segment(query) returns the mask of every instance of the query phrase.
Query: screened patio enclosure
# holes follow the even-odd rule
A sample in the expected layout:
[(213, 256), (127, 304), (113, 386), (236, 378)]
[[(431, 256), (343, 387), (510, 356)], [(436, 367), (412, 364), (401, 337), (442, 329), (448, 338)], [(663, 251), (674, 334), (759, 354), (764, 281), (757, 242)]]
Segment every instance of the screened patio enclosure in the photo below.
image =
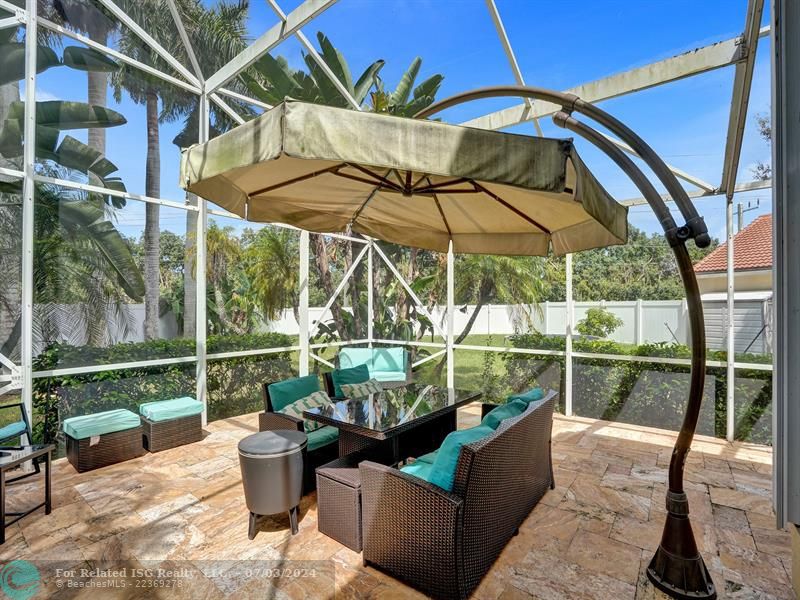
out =
[[(629, 222), (643, 234), (639, 250), (652, 258), (640, 271), (625, 274), (612, 266), (631, 257), (597, 251), (527, 262), (481, 264), (466, 257), (380, 243), (352, 233), (315, 234), (276, 224), (254, 226), (176, 186), (179, 150), (253, 118), (271, 106), (259, 81), (264, 55), (305, 57), (306, 67), (331, 88), (335, 105), (370, 111), (369, 101), (327, 63), (328, 45), (310, 34), (323, 30), (334, 44), (348, 34), (341, 24), (374, 22), (376, 7), (328, 0), (259, 4), (259, 19), (241, 20), (247, 36), (223, 51), (201, 35), (202, 21), (175, 0), (165, 0), (163, 19), (156, 23), (136, 11), (136, 3), (94, 0), (83, 3), (0, 2), (0, 35), (16, 56), (0, 85), (0, 184), (3, 295), (0, 302), (0, 399), (22, 397), (45, 436), (58, 429), (46, 416), (56, 402), (62, 416), (120, 406), (161, 393), (194, 395), (205, 403), (209, 421), (259, 409), (261, 382), (332, 367), (337, 347), (350, 344), (403, 345), (413, 348), (418, 377), (501, 396), (533, 379), (558, 389), (563, 413), (678, 430), (686, 396), (689, 368), (687, 326), (676, 274), (662, 259), (662, 246), (643, 198), (628, 197)], [(720, 314), (725, 346), (711, 348), (699, 433), (771, 445), (771, 324), (766, 321), (754, 332), (742, 326), (733, 265), (736, 206), (759, 198), (767, 208), (771, 180), (752, 176), (748, 166), (759, 159), (754, 115), (768, 110), (769, 30), (762, 0), (723, 5), (721, 21), (702, 31), (681, 32), (679, 15), (673, 16), (676, 39), (641, 56), (636, 49), (576, 81), (560, 82), (552, 73), (547, 83), (606, 106), (642, 129), (646, 137), (675, 129), (658, 141), (703, 215), (717, 215), (716, 236), (728, 244), (727, 301)], [(466, 6), (493, 65), (475, 74), (473, 84), (537, 82), (536, 58), (514, 4), (489, 1)], [(443, 120), (481, 128), (560, 136), (548, 121), (556, 107), (543, 102), (490, 102), (481, 110), (445, 112)], [(443, 40), (422, 63), (425, 76), (441, 71), (448, 83), (447, 61), (467, 62), (472, 43), (464, 33), (426, 25)], [(707, 123), (671, 124), (669, 106), (690, 100), (718, 115)], [(404, 47), (400, 34), (369, 31), (375, 57), (354, 56), (359, 66), (382, 55), (387, 35), (392, 49)], [(543, 282), (534, 289), (507, 289), (485, 276), (493, 268), (501, 281), (511, 273)], [(634, 196), (609, 164), (597, 174), (615, 197)], [(692, 135), (707, 138), (717, 151), (712, 158), (692, 155)], [(627, 295), (597, 278), (600, 272), (635, 284)], [(621, 324), (594, 330), (591, 316), (611, 314)], [(162, 116), (160, 135), (146, 139), (145, 130)], [(390, 65), (385, 79), (397, 81), (402, 65)], [(576, 35), (591, 35), (592, 25), (578, 23)], [(631, 108), (638, 97), (647, 101), (650, 111)], [(622, 19), (617, 33), (636, 24)], [(586, 161), (602, 160), (589, 148)], [(468, 87), (455, 80), (449, 92)], [(495, 288), (481, 295), (480, 282)], [(431, 21), (447, 13), (438, 6)]]

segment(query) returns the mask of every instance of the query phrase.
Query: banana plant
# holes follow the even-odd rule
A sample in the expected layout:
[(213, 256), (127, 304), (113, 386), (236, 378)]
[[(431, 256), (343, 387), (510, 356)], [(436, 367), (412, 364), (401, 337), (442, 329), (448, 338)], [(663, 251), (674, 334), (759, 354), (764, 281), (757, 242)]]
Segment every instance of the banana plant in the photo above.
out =
[[(349, 103), (310, 54), (302, 55), (309, 72), (292, 69), (285, 58), (281, 56), (275, 58), (265, 53), (242, 78), (250, 92), (262, 101), (272, 104), (278, 104), (287, 97), (331, 106), (350, 107)], [(325, 63), (359, 105), (363, 104), (370, 90), (374, 85), (386, 61), (378, 59), (368, 66), (354, 83), (347, 61), (322, 32), (318, 32), (317, 37), (321, 50), (320, 55)]]
[[(39, 159), (52, 161), (58, 165), (93, 176), (93, 182), (115, 191), (126, 191), (121, 179), (113, 174), (118, 170), (116, 166), (96, 150), (71, 136), (66, 135), (58, 142), (64, 130), (117, 127), (126, 123), (126, 119), (116, 111), (82, 102), (60, 101), (36, 101), (36, 155)], [(113, 72), (119, 68), (116, 62), (93, 49), (74, 46), (65, 47), (60, 58), (53, 49), (44, 45), (37, 45), (37, 73), (63, 66), (80, 71)], [(5, 121), (0, 126), (0, 155), (7, 159), (22, 157), (24, 140), (24, 102), (16, 101), (9, 106)], [(25, 49), (24, 44), (14, 40), (12, 32), (0, 42), (0, 86), (24, 79), (25, 69)], [(19, 182), (0, 181), (0, 191), (19, 192)], [(125, 205), (124, 199), (107, 195), (105, 202), (119, 208)]]
[(406, 71), (401, 77), (394, 91), (390, 92), (385, 91), (383, 82), (379, 76), (376, 80), (376, 90), (371, 93), (372, 111), (392, 114), (398, 116), (411, 117), (434, 102), (436, 94), (444, 78), (441, 74), (436, 74), (430, 77), (415, 87), (414, 84), (419, 73), (422, 61), (420, 57), (416, 57)]

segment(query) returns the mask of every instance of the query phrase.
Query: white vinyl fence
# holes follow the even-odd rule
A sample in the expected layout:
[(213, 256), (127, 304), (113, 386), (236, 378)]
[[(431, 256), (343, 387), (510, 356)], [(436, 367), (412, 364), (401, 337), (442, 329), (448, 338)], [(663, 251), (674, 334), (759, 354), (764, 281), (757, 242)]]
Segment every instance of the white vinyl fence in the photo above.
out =
[[(609, 339), (622, 343), (636, 344), (666, 342), (689, 343), (688, 320), (685, 301), (648, 301), (639, 300), (614, 302), (575, 302), (575, 322), (580, 323), (590, 308), (602, 307), (622, 320), (622, 325), (610, 335)], [(564, 335), (566, 330), (566, 302), (544, 302), (535, 307), (525, 307), (510, 305), (489, 305), (482, 307), (472, 327), (471, 334), (493, 336), (492, 344), (501, 345), (507, 336), (529, 330), (529, 325), (541, 333), (549, 335)], [(735, 339), (737, 352), (763, 353), (771, 351), (771, 295), (737, 294), (735, 305)], [(708, 349), (725, 350), (726, 302), (711, 295), (704, 302)], [(128, 324), (126, 331), (114, 322), (113, 315), (109, 314), (108, 343), (143, 341), (144, 305), (133, 304), (127, 306)], [(268, 323), (264, 330), (284, 333), (290, 335), (299, 335), (299, 327), (292, 310), (285, 310), (280, 319)], [(170, 339), (177, 336), (178, 327), (174, 315), (168, 312), (160, 317), (160, 337)], [(456, 307), (454, 327), (457, 336), (465, 327), (474, 309), (472, 305)], [(323, 307), (309, 307), (309, 317), (312, 324), (321, 318), (328, 321), (331, 314), (323, 315)], [(445, 307), (436, 307), (431, 314), (441, 323), (445, 322)], [(80, 345), (86, 340), (67, 339), (65, 335), (62, 341)]]

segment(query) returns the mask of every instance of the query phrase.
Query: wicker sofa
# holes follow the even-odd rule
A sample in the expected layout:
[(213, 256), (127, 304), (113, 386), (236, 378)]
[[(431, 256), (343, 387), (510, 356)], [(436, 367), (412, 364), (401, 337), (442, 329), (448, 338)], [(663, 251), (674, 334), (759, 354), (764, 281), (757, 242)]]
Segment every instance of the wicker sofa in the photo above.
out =
[(552, 391), (541, 401), (532, 403), (522, 415), (504, 420), (494, 433), (461, 449), (452, 493), (413, 476), (387, 466), (365, 461), (359, 464), (362, 491), (363, 562), (388, 572), (431, 596), (442, 598), (467, 598), (489, 569), (508, 541), (541, 498), (554, 485), (550, 446), (555, 395)]

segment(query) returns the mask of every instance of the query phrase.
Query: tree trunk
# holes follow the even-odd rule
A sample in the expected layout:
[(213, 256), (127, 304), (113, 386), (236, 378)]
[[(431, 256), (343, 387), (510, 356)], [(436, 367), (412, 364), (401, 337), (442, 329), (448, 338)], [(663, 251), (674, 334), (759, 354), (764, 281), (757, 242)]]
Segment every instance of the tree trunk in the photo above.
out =
[[(159, 205), (147, 202), (145, 210), (144, 250), (145, 312), (144, 333), (145, 341), (158, 338), (159, 320), (159, 290), (160, 242)], [(145, 192), (147, 196), (155, 198), (160, 197), (160, 168), (158, 95), (154, 89), (146, 92), (147, 155), (146, 159)]]
[[(195, 267), (196, 263), (196, 237), (197, 223), (199, 216), (196, 211), (186, 211), (186, 224), (184, 270), (183, 269), (184, 279), (183, 336), (187, 338), (194, 338), (196, 334), (196, 318), (197, 296)], [(198, 206), (198, 197), (193, 194), (187, 194), (188, 203), (193, 206)]]
[[(359, 279), (363, 273), (363, 262), (355, 269), (348, 285), (353, 313), (353, 339), (362, 339), (365, 335), (364, 326), (361, 319), (361, 315), (358, 309), (361, 300), (359, 288), (357, 284)], [(345, 271), (347, 271), (353, 263), (353, 246), (351, 241), (346, 241), (346, 260)], [(347, 231), (349, 236), (351, 231)]]
[[(328, 248), (323, 235), (319, 234), (312, 235), (315, 255), (315, 259), (319, 272), (320, 282), (328, 300), (332, 296), (335, 290), (333, 284), (328, 261)], [(341, 336), (345, 333), (344, 328), (344, 320), (342, 314), (341, 305), (339, 301), (334, 301), (331, 307), (331, 313), (337, 331)]]
[[(89, 104), (107, 107), (107, 93), (109, 74), (105, 72), (88, 71), (87, 76), (87, 96)], [(106, 151), (106, 133), (104, 128), (89, 128), (87, 145), (98, 151), (105, 157)], [(90, 39), (103, 45), (107, 45), (108, 39), (108, 29), (104, 23), (91, 21), (87, 25), (87, 32)], [(94, 184), (99, 183), (96, 176), (90, 174), (90, 182)]]
[(484, 304), (484, 300), (482, 297), (475, 306), (471, 315), (466, 324), (464, 328), (457, 338), (454, 340), (454, 344), (461, 344), (463, 341), (469, 334), (476, 320), (478, 315)]

